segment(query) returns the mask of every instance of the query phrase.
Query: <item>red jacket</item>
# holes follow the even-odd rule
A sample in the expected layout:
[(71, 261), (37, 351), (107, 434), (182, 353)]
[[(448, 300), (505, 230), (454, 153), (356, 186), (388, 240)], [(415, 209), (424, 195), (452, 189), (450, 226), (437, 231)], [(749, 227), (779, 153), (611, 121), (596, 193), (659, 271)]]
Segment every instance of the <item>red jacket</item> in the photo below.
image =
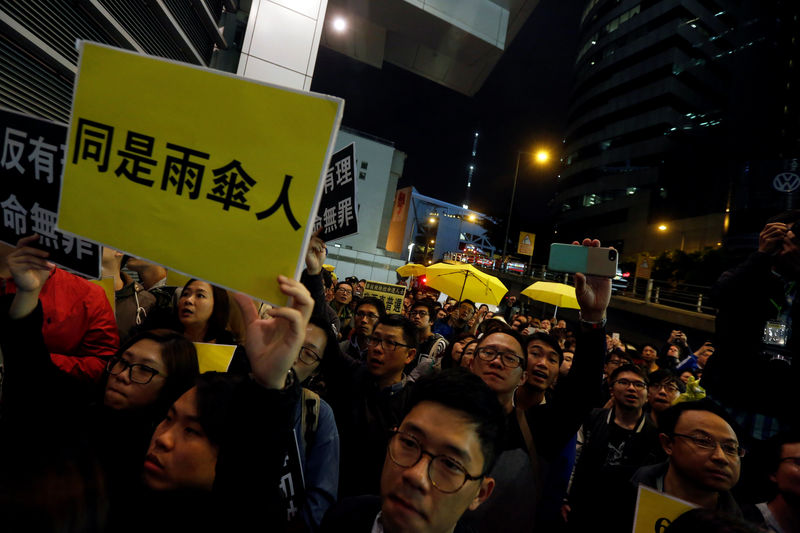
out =
[[(101, 287), (63, 270), (55, 268), (45, 283), (39, 297), (42, 304), (44, 319), (42, 332), (53, 363), (59, 368), (70, 375), (86, 380), (97, 381), (102, 375), (109, 357), (116, 353), (119, 346), (119, 338), (115, 317), (104, 291)], [(2, 280), (2, 294), (12, 294), (17, 290), (12, 278)]]

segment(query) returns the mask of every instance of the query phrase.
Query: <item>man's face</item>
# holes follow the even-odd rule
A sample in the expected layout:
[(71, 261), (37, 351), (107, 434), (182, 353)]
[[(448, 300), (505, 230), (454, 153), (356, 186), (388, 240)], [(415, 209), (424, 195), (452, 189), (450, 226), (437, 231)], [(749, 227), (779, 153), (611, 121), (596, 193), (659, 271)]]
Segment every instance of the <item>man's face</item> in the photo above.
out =
[(781, 460), (775, 473), (770, 478), (777, 486), (778, 493), (782, 495), (790, 503), (797, 505), (800, 501), (800, 463), (794, 462), (800, 458), (800, 442), (784, 444), (781, 449), (781, 459), (794, 458), (794, 460)]
[(439, 308), (441, 309), (438, 309), (436, 315), (436, 319), (439, 320), (443, 319), (447, 317), (447, 312), (443, 309)]
[(642, 353), (641, 355), (642, 359), (648, 363), (651, 363), (656, 360), (657, 356), (657, 351), (651, 346), (646, 346), (642, 349)]
[(487, 361), (478, 356), (478, 351), (484, 349), (491, 349), (497, 352), (507, 352), (516, 356), (521, 359), (523, 355), (522, 348), (518, 341), (509, 335), (497, 332), (491, 334), (484, 339), (477, 350), (471, 366), (472, 372), (482, 378), (492, 390), (499, 394), (506, 394), (511, 392), (525, 381), (526, 374), (521, 365), (515, 368), (510, 368), (502, 362), (502, 357), (499, 355), (491, 361)]
[[(702, 448), (687, 437), (661, 435), (662, 446), (669, 457), (669, 468), (674, 470), (681, 483), (688, 484), (694, 490), (699, 489), (707, 491), (728, 491), (738, 482), (741, 464), (738, 455), (727, 455), (718, 444), (713, 450)], [(722, 443), (738, 443), (735, 432), (725, 420), (711, 412), (692, 410), (681, 414), (675, 427), (674, 433), (699, 438), (710, 438)]]
[(641, 409), (647, 400), (647, 388), (643, 379), (638, 375), (632, 372), (622, 372), (616, 377), (614, 382), (610, 384), (611, 390), (615, 405), (625, 409), (634, 410)]
[[(397, 533), (427, 533), (452, 531), (457, 521), (467, 509), (474, 510), (491, 494), (495, 480), (485, 477), (478, 480), (469, 480), (455, 493), (444, 493), (432, 486), (428, 473), (431, 457), (423, 453), (416, 465), (405, 468), (396, 464), (387, 452), (381, 478), (382, 519), (386, 531)], [(425, 401), (415, 406), (406, 416), (398, 429), (414, 436), (420, 443), (422, 450), (435, 456), (442, 455), (448, 456), (465, 468), (472, 477), (483, 473), (484, 459), (475, 425), (468, 420), (462, 412), (433, 402)]]
[(544, 329), (549, 332), (551, 328), (551, 324), (549, 320), (542, 320), (540, 323), (541, 330), (542, 329)]
[(527, 328), (527, 320), (523, 317), (517, 317), (512, 321), (511, 328), (519, 332), (521, 332)]
[(170, 408), (165, 418), (157, 427), (152, 437), (144, 465), (144, 482), (152, 490), (200, 489), (210, 491), (214, 482), (218, 448), (210, 442), (198, 420), (196, 386), (182, 395)]
[[(398, 346), (393, 349), (384, 347), (382, 341), (368, 345), (367, 362), (368, 372), (379, 381), (386, 380), (391, 381), (400, 377), (405, 366), (413, 360), (416, 350), (402, 346)], [(384, 341), (392, 341), (402, 344), (406, 344), (401, 327), (379, 324), (374, 329), (373, 336)]]
[(540, 390), (546, 390), (554, 383), (559, 373), (561, 360), (557, 351), (543, 341), (535, 340), (528, 343), (527, 350), (527, 381), (528, 385)]
[(368, 304), (363, 304), (358, 307), (354, 316), (354, 322), (356, 334), (363, 337), (371, 335), (379, 318), (378, 310), (374, 305)]
[(475, 310), (474, 306), (468, 303), (461, 303), (458, 308), (458, 317), (460, 320), (467, 321), (472, 318), (473, 314), (474, 314)]
[(610, 376), (611, 373), (624, 363), (624, 360), (615, 354), (610, 356), (608, 360), (604, 366), (604, 372), (606, 376)]
[(560, 366), (559, 373), (562, 377), (566, 376), (571, 368), (574, 354), (573, 352), (563, 351), (563, 361)]
[(409, 318), (419, 330), (425, 331), (431, 326), (431, 319), (428, 308), (425, 306), (414, 306), (409, 313)]
[(562, 329), (566, 329), (566, 321), (562, 319), (563, 320), (558, 320), (557, 325), (557, 327)]
[(362, 296), (365, 288), (366, 281), (359, 281), (354, 289), (357, 296), (360, 297)]
[(680, 391), (674, 381), (670, 380), (665, 380), (659, 383), (651, 383), (648, 388), (648, 402), (654, 412), (659, 413), (670, 407), (680, 394)]
[(674, 345), (671, 345), (668, 349), (666, 356), (678, 359), (680, 355), (680, 351), (678, 347)]
[(351, 285), (346, 283), (340, 283), (336, 289), (334, 296), (335, 300), (339, 303), (344, 305), (349, 304), (352, 299), (353, 290)]

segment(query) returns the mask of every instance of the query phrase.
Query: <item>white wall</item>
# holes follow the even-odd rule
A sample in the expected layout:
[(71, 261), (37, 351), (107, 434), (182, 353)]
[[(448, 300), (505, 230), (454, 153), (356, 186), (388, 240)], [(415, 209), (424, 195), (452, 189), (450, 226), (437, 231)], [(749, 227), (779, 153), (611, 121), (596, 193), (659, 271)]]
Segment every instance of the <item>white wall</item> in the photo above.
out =
[(252, 0), (251, 8), (238, 68), (237, 74), (252, 79), (273, 83), (294, 89), (309, 90), (315, 64), (327, 6), (327, 0)]

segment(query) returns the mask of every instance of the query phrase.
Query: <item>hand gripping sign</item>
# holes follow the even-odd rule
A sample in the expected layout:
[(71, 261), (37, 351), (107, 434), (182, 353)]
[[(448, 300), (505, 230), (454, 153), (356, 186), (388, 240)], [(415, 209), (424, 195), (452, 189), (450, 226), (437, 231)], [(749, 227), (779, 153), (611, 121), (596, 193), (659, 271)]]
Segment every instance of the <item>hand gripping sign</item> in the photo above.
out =
[(57, 227), (176, 270), (275, 304), (285, 301), (274, 282), (278, 274), (299, 276), (335, 138), (341, 118), (343, 100), (281, 88), (206, 69), (85, 42), (80, 44), (81, 57), (74, 96)]

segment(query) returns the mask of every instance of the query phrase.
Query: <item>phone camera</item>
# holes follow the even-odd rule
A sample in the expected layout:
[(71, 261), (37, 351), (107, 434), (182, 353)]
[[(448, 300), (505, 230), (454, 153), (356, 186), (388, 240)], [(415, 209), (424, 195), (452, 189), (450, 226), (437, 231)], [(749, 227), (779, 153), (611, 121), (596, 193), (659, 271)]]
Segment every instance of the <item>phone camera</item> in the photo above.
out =
[(617, 254), (616, 250), (609, 250), (608, 255), (610, 261), (614, 261), (616, 260)]

